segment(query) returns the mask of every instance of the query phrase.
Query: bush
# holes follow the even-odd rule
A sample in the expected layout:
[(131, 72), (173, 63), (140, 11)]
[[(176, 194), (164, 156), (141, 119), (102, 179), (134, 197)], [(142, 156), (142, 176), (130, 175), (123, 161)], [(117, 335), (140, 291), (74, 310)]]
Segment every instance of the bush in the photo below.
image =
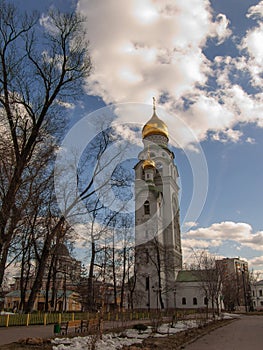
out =
[(133, 327), (133, 329), (135, 329), (139, 331), (144, 331), (148, 328), (147, 325), (143, 324), (135, 324)]

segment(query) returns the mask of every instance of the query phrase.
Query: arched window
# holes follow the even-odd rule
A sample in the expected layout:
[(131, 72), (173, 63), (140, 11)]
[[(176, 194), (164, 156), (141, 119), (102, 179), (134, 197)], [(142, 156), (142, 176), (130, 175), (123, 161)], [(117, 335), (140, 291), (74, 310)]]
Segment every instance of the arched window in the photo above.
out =
[(206, 296), (204, 299), (204, 305), (208, 305), (208, 298)]
[(149, 215), (150, 213), (150, 204), (148, 200), (146, 202), (145, 200), (144, 207), (144, 213), (145, 215)]
[(186, 298), (184, 296), (182, 299), (182, 305), (186, 305)]
[(197, 305), (197, 298), (195, 296), (193, 299), (193, 305)]

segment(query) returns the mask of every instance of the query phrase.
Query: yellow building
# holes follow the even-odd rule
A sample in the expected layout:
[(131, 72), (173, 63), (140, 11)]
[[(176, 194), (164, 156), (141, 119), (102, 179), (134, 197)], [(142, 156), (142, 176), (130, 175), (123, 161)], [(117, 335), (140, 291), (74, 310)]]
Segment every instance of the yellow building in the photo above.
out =
[[(78, 293), (74, 291), (65, 291), (59, 290), (57, 294), (57, 311), (61, 312), (65, 310), (70, 311), (81, 311), (80, 297)], [(7, 310), (11, 310), (16, 311), (19, 305), (21, 296), (20, 290), (16, 290), (6, 294), (5, 299), (4, 308)], [(38, 293), (33, 310), (44, 311), (45, 301), (45, 291), (42, 290)], [(26, 291), (26, 300), (27, 302), (30, 292), (30, 291)], [(51, 298), (51, 294), (49, 291), (49, 299)]]

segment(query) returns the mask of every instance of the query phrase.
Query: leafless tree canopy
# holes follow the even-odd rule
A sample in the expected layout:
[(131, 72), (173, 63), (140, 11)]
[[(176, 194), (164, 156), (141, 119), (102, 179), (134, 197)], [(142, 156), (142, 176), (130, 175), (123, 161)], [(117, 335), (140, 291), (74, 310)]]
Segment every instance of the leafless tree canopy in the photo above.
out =
[[(52, 11), (45, 17), (39, 18), (38, 14), (34, 13), (30, 15), (19, 13), (15, 6), (3, 0), (0, 0), (0, 130), (1, 134), (0, 145), (0, 284), (2, 284), (4, 272), (9, 252), (16, 239), (17, 227), (25, 215), (31, 210), (30, 217), (34, 217), (32, 210), (33, 204), (38, 208), (44, 201), (46, 210), (50, 210), (47, 201), (48, 192), (46, 187), (50, 177), (56, 141), (57, 131), (62, 130), (66, 104), (72, 103), (74, 99), (80, 95), (84, 78), (89, 76), (91, 69), (91, 63), (83, 25), (86, 19), (75, 13), (61, 13), (57, 11)], [(53, 237), (63, 223), (60, 221), (54, 225), (52, 231)], [(42, 247), (48, 249), (52, 240), (51, 236), (47, 241), (44, 237)]]

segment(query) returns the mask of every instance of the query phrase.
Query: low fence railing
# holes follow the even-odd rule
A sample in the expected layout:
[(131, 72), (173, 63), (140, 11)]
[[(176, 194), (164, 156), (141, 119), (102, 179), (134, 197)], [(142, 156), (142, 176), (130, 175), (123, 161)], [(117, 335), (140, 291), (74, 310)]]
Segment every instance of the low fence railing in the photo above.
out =
[[(174, 310), (163, 311), (157, 310), (159, 311), (136, 311), (114, 312), (104, 312), (103, 315), (99, 313), (80, 312), (52, 313), (31, 313), (25, 314), (21, 313), (9, 314), (0, 315), (0, 327), (18, 326), (41, 325), (45, 325), (58, 323), (65, 322), (71, 320), (87, 320), (97, 318), (103, 316), (104, 321), (119, 321), (126, 322), (124, 321), (143, 320), (151, 320), (151, 318), (155, 317), (157, 312), (164, 317), (166, 317), (174, 315)], [(185, 313), (177, 310), (177, 319), (184, 317)]]

